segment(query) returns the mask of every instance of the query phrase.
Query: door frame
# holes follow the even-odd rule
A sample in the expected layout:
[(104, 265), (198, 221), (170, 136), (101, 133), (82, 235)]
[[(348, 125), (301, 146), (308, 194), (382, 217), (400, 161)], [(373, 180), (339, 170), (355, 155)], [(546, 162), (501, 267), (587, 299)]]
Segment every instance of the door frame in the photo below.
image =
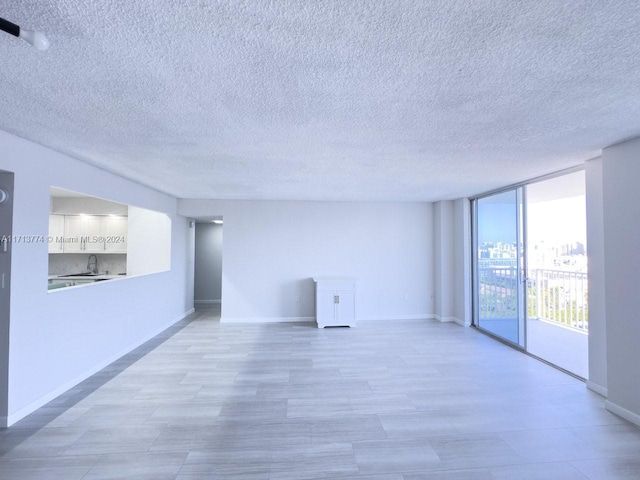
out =
[[(527, 250), (526, 241), (526, 183), (506, 187), (470, 198), (471, 206), (471, 226), (472, 272), (472, 305), (471, 326), (492, 337), (519, 350), (526, 351), (527, 306), (526, 277), (526, 254)], [(517, 288), (516, 295), (516, 313), (518, 325), (518, 339), (517, 343), (482, 327), (479, 321), (480, 304), (478, 283), (479, 279), (478, 261), (479, 263), (477, 243), (478, 239), (478, 201), (482, 199), (513, 191), (516, 195), (516, 212), (515, 216), (516, 228), (516, 243), (517, 247), (516, 262), (516, 284)]]
[[(528, 295), (526, 289), (528, 282), (527, 274), (528, 270), (527, 255), (527, 247), (526, 243), (528, 236), (526, 216), (527, 186), (536, 183), (544, 181), (585, 170), (585, 165), (579, 165), (533, 178), (469, 197), (471, 224), (471, 300), (472, 304), (471, 313), (471, 327), (501, 342), (527, 354), (577, 378), (581, 377), (527, 351), (527, 335)], [(508, 191), (522, 187), (522, 231), (523, 265), (521, 270), (522, 274), (520, 285), (523, 290), (524, 337), (522, 347), (478, 326), (479, 303), (477, 283), (478, 279), (478, 253), (476, 248), (478, 219), (477, 200)]]

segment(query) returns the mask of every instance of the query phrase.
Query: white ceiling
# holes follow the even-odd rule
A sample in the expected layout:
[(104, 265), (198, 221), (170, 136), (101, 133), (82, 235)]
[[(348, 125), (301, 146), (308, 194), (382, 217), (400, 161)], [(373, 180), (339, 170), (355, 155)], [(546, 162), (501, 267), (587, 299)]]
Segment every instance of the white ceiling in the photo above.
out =
[(457, 0), (286, 0), (262, 1), (184, 0), (0, 0), (0, 16), (31, 29), (45, 31), (52, 47), (44, 53), (9, 35), (0, 35), (0, 128), (178, 197), (209, 198), (344, 200), (439, 200), (471, 195), (568, 167), (597, 156), (601, 148), (640, 134), (640, 3), (635, 0), (539, 1)]

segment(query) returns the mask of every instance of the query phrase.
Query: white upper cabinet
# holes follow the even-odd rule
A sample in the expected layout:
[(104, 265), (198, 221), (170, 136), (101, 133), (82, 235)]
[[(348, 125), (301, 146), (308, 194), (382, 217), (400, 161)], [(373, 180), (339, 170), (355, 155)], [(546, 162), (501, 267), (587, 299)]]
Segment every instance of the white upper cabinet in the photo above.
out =
[[(127, 221), (127, 216), (74, 215), (64, 215), (64, 240), (63, 253), (126, 253)], [(52, 215), (49, 217), (60, 217), (60, 215)]]
[(65, 225), (65, 219), (64, 215), (51, 214), (49, 217), (49, 236), (48, 247), (49, 253), (64, 253), (64, 243), (63, 241)]
[(105, 250), (106, 253), (127, 253), (127, 241), (128, 217), (124, 216), (109, 216), (104, 218), (104, 228)]
[(102, 235), (102, 217), (89, 215), (67, 215), (65, 218), (65, 253), (99, 253), (104, 251), (104, 242), (100, 242)]

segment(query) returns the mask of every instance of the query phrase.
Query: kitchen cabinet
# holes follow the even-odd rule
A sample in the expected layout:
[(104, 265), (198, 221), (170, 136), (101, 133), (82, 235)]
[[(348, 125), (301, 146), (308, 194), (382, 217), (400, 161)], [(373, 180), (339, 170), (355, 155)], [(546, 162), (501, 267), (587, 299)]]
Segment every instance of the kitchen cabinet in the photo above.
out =
[(344, 326), (355, 327), (356, 323), (356, 279), (349, 277), (314, 277), (316, 288), (316, 319), (318, 328), (323, 328), (329, 326)]
[(102, 217), (94, 215), (67, 215), (65, 218), (65, 253), (100, 253), (104, 252), (104, 241), (101, 241), (104, 234)]
[(64, 244), (63, 240), (64, 236), (65, 220), (64, 215), (51, 214), (49, 217), (49, 223), (48, 246), (49, 253), (64, 253)]
[(104, 224), (104, 236), (105, 240), (104, 251), (106, 253), (127, 253), (127, 241), (128, 216), (108, 216), (103, 218)]
[(127, 253), (127, 230), (128, 218), (124, 216), (86, 215), (50, 215), (50, 226), (54, 216), (64, 218), (64, 238), (63, 253)]

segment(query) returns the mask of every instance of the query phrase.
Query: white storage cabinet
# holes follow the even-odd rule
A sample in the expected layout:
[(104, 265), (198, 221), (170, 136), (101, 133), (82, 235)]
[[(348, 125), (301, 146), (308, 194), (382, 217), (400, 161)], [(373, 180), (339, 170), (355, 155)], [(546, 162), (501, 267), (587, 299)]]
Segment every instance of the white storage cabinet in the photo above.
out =
[[(127, 253), (128, 216), (84, 215), (65, 215), (49, 214), (49, 236), (53, 238), (49, 246), (49, 253)], [(65, 242), (61, 241), (64, 236)]]
[(50, 239), (48, 245), (48, 249), (49, 253), (64, 253), (64, 241), (63, 241), (65, 230), (65, 219), (64, 215), (49, 214), (49, 235)]
[(127, 253), (127, 244), (128, 220), (127, 216), (108, 216), (103, 218), (105, 243), (104, 247), (105, 253)]
[(103, 223), (101, 217), (92, 215), (67, 215), (65, 218), (65, 236), (66, 240), (64, 248), (64, 253), (102, 253), (104, 250), (104, 242), (93, 241), (99, 239), (103, 236)]
[(356, 323), (356, 279), (349, 277), (314, 277), (316, 288), (316, 319), (318, 328), (323, 328), (329, 326), (344, 326), (355, 327)]

